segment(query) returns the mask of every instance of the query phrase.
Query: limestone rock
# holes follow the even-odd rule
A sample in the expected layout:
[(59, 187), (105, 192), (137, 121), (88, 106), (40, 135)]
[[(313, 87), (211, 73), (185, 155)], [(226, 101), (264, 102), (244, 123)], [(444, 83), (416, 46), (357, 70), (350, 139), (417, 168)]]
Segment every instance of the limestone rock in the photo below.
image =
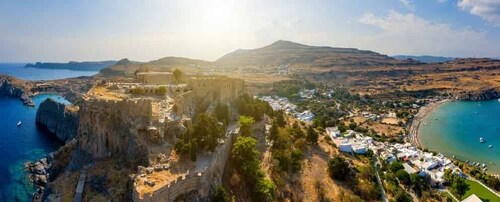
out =
[(47, 128), (50, 132), (54, 134), (61, 140), (65, 142), (68, 142), (76, 136), (79, 122), (79, 118), (77, 112), (77, 107), (60, 103), (50, 98), (49, 98), (40, 104), (36, 114), (36, 120), (37, 124)]

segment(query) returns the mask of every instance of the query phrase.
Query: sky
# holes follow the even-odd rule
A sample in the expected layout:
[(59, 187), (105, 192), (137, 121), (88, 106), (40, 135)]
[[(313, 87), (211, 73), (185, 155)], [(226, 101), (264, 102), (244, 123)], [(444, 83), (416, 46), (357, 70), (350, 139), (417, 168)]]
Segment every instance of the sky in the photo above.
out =
[(296, 0), (241, 0), (237, 1), (225, 0), (105, 0), (88, 0), (84, 1), (68, 0), (0, 0), (0, 62), (57, 62), (80, 61), (117, 60), (124, 58), (139, 61), (149, 61), (168, 56), (176, 56), (213, 61), (228, 53), (237, 49), (251, 49), (266, 46), (278, 40), (287, 40), (310, 45), (356, 48), (366, 50), (370, 50), (389, 55), (427, 55), (461, 57), (500, 57), (500, 0)]

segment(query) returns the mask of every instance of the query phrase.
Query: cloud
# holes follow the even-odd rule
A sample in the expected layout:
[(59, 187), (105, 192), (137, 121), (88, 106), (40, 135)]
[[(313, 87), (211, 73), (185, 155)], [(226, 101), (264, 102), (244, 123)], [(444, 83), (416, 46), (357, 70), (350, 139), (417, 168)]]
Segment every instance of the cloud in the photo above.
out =
[(381, 51), (388, 54), (429, 54), (451, 56), (467, 56), (500, 54), (494, 44), (499, 44), (488, 40), (485, 32), (474, 31), (469, 28), (456, 28), (448, 24), (428, 21), (411, 13), (407, 14), (403, 14), (395, 11), (389, 11), (386, 16), (377, 16), (372, 13), (365, 13), (358, 22), (379, 28), (381, 31), (366, 37), (362, 37), (358, 43), (367, 45), (372, 49)]
[(491, 25), (496, 27), (500, 27), (500, 1), (496, 0), (459, 0), (457, 6), (462, 10), (468, 11), (472, 14), (480, 17), (484, 20), (491, 24)]
[(406, 8), (412, 11), (415, 11), (415, 6), (408, 0), (399, 0)]

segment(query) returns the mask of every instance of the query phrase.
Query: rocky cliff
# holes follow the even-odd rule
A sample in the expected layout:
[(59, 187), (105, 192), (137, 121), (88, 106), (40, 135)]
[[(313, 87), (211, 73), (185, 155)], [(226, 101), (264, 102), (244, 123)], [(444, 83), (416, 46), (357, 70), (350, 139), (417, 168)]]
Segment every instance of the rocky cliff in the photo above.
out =
[(458, 98), (461, 100), (470, 100), (472, 101), (487, 100), (500, 98), (500, 87), (495, 87), (497, 88), (490, 88), (482, 89), (478, 91), (470, 92), (465, 92), (459, 95)]
[(23, 81), (7, 75), (0, 75), (0, 95), (7, 95), (16, 97), (20, 99), (25, 105), (33, 107), (35, 104), (30, 97), (31, 95), (30, 89), (34, 86), (33, 85), (32, 83)]
[(78, 111), (78, 107), (70, 105), (66, 105), (58, 102), (50, 98), (49, 98), (40, 104), (36, 114), (36, 121), (40, 126), (45, 127), (51, 132), (57, 136), (61, 141), (68, 142), (76, 136), (79, 122)]
[(140, 164), (147, 160), (147, 151), (143, 144), (140, 143), (141, 135), (148, 124), (151, 116), (151, 102), (147, 100), (143, 100), (131, 101), (127, 100), (121, 101), (114, 101), (93, 100), (83, 102), (79, 113), (80, 117), (78, 132), (76, 151), (75, 155), (72, 159), (72, 167), (82, 165), (94, 161), (109, 157), (122, 158), (131, 165)]

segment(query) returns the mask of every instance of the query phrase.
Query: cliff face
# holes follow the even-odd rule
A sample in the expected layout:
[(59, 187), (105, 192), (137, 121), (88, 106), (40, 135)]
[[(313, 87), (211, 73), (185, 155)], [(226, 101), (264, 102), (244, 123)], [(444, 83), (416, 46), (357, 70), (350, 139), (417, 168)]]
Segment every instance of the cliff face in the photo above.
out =
[(470, 92), (462, 93), (459, 97), (460, 100), (470, 100), (472, 101), (487, 100), (500, 98), (500, 87), (496, 87), (498, 88), (493, 88), (483, 89), (479, 91), (474, 92)]
[(31, 94), (30, 91), (32, 84), (15, 78), (10, 76), (4, 75), (0, 75), (0, 95), (7, 95), (16, 97), (20, 99), (26, 105), (31, 107), (35, 106), (35, 104), (30, 97)]
[(68, 142), (76, 136), (79, 122), (78, 112), (78, 108), (74, 106), (67, 106), (52, 99), (49, 98), (40, 104), (36, 114), (36, 120), (37, 124), (47, 128), (51, 132), (57, 136), (61, 141)]
[(132, 165), (139, 164), (147, 160), (147, 151), (144, 145), (140, 143), (140, 135), (143, 128), (148, 125), (151, 114), (151, 102), (143, 101), (84, 101), (79, 113), (80, 117), (77, 145), (77, 157), (72, 158), (74, 165), (79, 165), (108, 157), (113, 157), (122, 158)]

